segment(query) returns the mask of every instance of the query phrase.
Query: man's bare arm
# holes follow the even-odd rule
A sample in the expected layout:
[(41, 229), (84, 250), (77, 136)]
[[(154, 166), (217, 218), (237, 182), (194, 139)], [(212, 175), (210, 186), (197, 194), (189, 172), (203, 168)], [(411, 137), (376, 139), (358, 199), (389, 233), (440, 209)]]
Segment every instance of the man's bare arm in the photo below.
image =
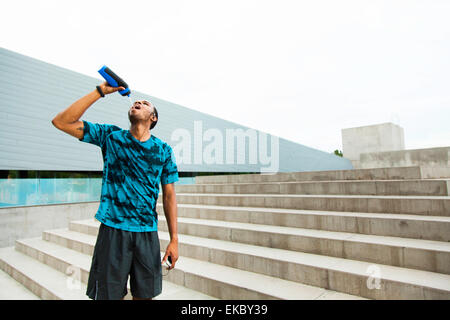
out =
[(169, 231), (170, 237), (170, 242), (166, 250), (166, 252), (162, 262), (164, 263), (169, 255), (170, 255), (172, 259), (172, 263), (171, 270), (175, 265), (175, 263), (178, 259), (178, 242), (177, 219), (177, 206), (175, 190), (174, 183), (162, 185), (163, 195), (163, 204), (164, 212), (166, 219)]
[[(83, 122), (79, 120), (86, 110), (95, 102), (101, 97), (97, 90), (93, 90), (93, 91), (81, 98), (76, 101), (71, 105), (63, 111), (59, 113), (53, 118), (52, 123), (56, 128), (69, 134), (79, 139), (82, 139), (84, 135), (84, 127)], [(109, 94), (115, 92), (119, 90), (124, 90), (123, 86), (115, 88), (108, 85), (105, 81), (100, 87), (105, 94)]]

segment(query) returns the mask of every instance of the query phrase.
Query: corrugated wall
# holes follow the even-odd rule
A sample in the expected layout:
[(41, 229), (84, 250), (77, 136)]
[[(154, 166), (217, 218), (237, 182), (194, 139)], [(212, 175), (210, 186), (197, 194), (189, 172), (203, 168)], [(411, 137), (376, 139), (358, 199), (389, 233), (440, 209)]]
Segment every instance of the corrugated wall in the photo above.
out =
[[(56, 129), (51, 123), (53, 117), (76, 100), (94, 89), (102, 80), (87, 76), (1, 48), (0, 50), (0, 170), (93, 171), (101, 171), (103, 166), (100, 148), (83, 142)], [(271, 163), (264, 163), (262, 155), (258, 155), (255, 163), (250, 162), (250, 143), (248, 139), (244, 149), (239, 148), (236, 140), (233, 149), (228, 150), (228, 156), (232, 155), (234, 162), (226, 161), (227, 130), (242, 128), (245, 132), (249, 128), (163, 100), (133, 90), (132, 99), (146, 99), (155, 103), (159, 113), (159, 121), (152, 134), (169, 143), (176, 153), (179, 172), (260, 172), (262, 167), (269, 168)], [(286, 140), (268, 135), (266, 155), (272, 160), (272, 167), (281, 172), (348, 169), (353, 168), (349, 160)], [(130, 128), (127, 113), (130, 106), (128, 99), (116, 94), (101, 99), (88, 109), (81, 119), (93, 122), (114, 124), (126, 129)], [(201, 156), (212, 142), (218, 144), (218, 137), (223, 138), (223, 165), (218, 162), (209, 163)], [(184, 133), (190, 137), (189, 147), (181, 152), (181, 145), (188, 146), (178, 133)], [(271, 153), (271, 141), (278, 142), (278, 157)], [(243, 164), (238, 164), (237, 159), (244, 154), (245, 159)], [(208, 142), (205, 132), (214, 134)], [(257, 144), (257, 153), (261, 150), (261, 145)], [(188, 148), (191, 153), (189, 159), (186, 152)], [(261, 142), (258, 130), (257, 143)]]

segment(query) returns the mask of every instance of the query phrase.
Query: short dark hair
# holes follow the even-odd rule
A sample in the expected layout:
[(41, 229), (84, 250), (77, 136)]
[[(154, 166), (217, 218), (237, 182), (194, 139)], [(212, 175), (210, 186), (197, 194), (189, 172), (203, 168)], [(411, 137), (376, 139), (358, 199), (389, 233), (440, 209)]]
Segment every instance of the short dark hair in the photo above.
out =
[(152, 103), (154, 110), (154, 112), (153, 112), (155, 115), (157, 119), (154, 123), (153, 121), (150, 127), (150, 130), (154, 128), (156, 125), (158, 121), (158, 112), (155, 106)]

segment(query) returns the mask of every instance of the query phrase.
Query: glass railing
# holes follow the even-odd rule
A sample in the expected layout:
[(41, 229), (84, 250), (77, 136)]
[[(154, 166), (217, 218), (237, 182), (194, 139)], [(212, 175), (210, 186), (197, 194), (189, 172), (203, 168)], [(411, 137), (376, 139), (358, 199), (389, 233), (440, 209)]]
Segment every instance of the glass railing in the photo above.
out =
[[(50, 204), (83, 202), (96, 201), (100, 201), (102, 178), (42, 178), (36, 179), (0, 179), (0, 207), (24, 206)], [(195, 184), (195, 178), (188, 177), (182, 178), (176, 183), (177, 185), (186, 184)]]

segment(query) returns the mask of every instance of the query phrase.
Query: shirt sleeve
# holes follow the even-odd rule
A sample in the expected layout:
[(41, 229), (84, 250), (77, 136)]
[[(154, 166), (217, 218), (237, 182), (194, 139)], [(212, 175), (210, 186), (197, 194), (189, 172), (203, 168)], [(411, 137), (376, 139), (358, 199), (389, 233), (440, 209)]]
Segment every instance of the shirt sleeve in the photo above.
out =
[(168, 145), (166, 145), (165, 160), (163, 164), (163, 167), (161, 177), (161, 184), (163, 185), (173, 183), (179, 180), (177, 167), (174, 154), (172, 148)]
[(107, 137), (110, 133), (114, 131), (121, 130), (121, 128), (117, 126), (113, 125), (107, 124), (92, 123), (84, 120), (82, 120), (84, 124), (84, 133), (83, 138), (79, 139), (80, 141), (93, 144), (102, 147)]

